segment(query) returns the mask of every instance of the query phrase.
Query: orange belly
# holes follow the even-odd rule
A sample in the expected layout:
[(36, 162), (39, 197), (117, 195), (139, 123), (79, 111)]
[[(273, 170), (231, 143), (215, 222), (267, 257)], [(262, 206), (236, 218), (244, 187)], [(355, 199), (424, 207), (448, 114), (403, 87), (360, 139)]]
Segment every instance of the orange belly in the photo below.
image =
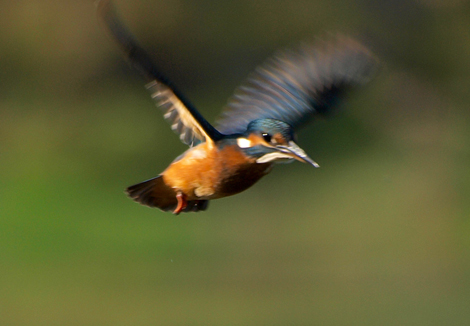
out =
[(186, 195), (188, 200), (213, 199), (219, 198), (235, 194), (245, 190), (250, 187), (271, 170), (271, 163), (259, 164), (253, 159), (246, 157), (235, 145), (231, 146), (226, 146), (218, 150), (216, 146), (210, 147), (207, 143), (203, 143), (188, 150), (181, 159), (173, 163), (162, 173), (164, 182), (177, 191), (181, 191)]

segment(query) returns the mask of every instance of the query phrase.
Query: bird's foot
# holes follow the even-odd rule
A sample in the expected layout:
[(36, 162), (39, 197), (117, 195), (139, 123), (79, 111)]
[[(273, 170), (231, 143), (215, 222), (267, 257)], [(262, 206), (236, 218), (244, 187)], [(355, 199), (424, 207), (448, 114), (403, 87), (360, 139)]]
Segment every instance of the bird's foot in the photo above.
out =
[(176, 195), (177, 202), (177, 206), (173, 212), (173, 214), (177, 215), (183, 211), (186, 208), (187, 204), (186, 195), (185, 195), (180, 191), (178, 191)]

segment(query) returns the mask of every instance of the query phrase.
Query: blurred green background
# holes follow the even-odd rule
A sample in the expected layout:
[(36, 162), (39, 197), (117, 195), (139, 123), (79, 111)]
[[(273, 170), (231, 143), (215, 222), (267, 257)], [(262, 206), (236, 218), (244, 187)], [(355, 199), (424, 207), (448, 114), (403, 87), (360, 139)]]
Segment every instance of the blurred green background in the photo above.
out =
[(144, 88), (142, 79), (130, 68), (98, 22), (92, 1), (21, 0), (0, 2), (0, 270), (0, 325), (467, 325), (470, 321), (470, 125), (470, 3), (464, 0), (354, 1), (325, 0), (307, 1), (189, 1), (161, 0), (115, 1), (123, 19), (162, 69), (212, 122), (233, 91), (257, 65), (277, 49), (332, 32), (363, 36), (371, 45), (384, 65), (372, 83), (352, 94), (336, 116), (299, 132), (299, 143), (321, 166), (320, 170), (298, 163), (277, 166), (271, 174), (243, 194), (211, 202), (208, 212), (176, 216), (143, 207), (125, 197), (124, 187), (157, 175), (185, 148), (163, 119)]

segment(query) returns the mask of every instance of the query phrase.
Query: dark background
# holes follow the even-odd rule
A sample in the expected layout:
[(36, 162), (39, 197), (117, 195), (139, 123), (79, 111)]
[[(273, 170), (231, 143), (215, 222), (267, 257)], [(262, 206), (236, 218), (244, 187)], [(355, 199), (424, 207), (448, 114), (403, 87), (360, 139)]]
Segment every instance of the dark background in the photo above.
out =
[(320, 170), (298, 163), (277, 166), (272, 173), (243, 194), (211, 202), (208, 212), (175, 216), (135, 204), (123, 194), (124, 187), (157, 175), (185, 148), (155, 108), (139, 76), (130, 69), (98, 21), (92, 1), (20, 0), (0, 2), (0, 295), (0, 325), (462, 325), (470, 321), (470, 222), (470, 113), (470, 3), (464, 0), (354, 1), (323, 0), (309, 1), (161, 1), (155, 0), (115, 1), (124, 21), (167, 74), (211, 122), (239, 83), (274, 50), (337, 31), (366, 39), (382, 62), (382, 68), (373, 82), (353, 93), (333, 118), (320, 121), (299, 132), (299, 143), (321, 166)]

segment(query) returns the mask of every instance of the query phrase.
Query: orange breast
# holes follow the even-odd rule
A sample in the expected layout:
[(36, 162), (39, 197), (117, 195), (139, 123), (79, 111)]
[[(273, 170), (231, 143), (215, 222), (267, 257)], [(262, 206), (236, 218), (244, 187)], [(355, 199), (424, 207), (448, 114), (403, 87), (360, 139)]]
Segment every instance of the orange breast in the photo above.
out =
[(189, 200), (220, 198), (238, 193), (250, 187), (263, 176), (269, 172), (271, 164), (257, 164), (254, 160), (247, 157), (242, 153), (236, 145), (224, 146), (221, 150), (215, 146), (209, 147), (206, 142), (199, 145), (188, 150), (180, 160), (171, 164), (162, 174), (166, 184), (176, 190), (182, 191), (187, 196)]

